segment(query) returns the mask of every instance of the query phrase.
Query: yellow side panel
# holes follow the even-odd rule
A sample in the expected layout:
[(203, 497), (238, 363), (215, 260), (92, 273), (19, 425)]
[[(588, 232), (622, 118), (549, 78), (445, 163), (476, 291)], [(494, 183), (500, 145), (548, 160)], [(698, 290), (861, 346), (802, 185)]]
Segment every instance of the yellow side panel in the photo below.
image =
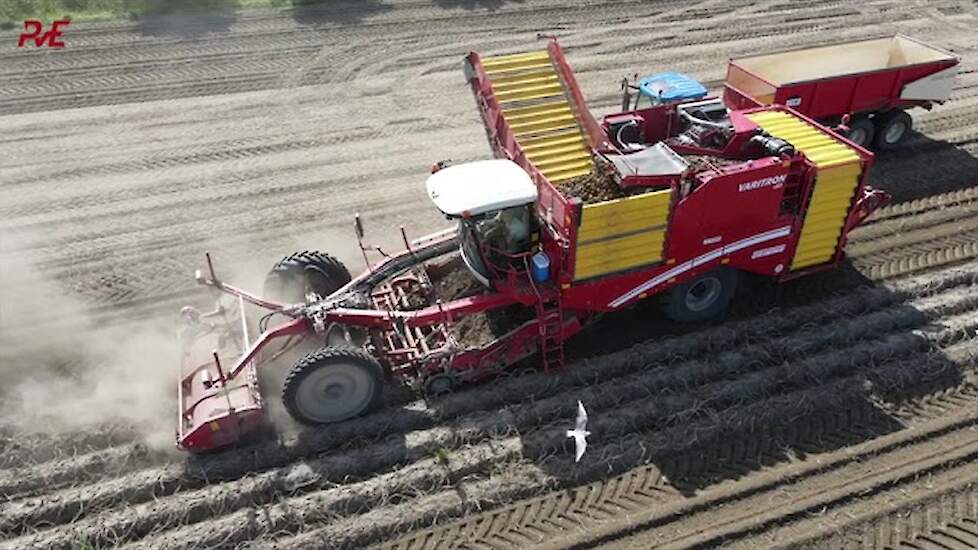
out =
[(859, 155), (846, 144), (837, 140), (817, 127), (788, 113), (777, 111), (767, 111), (747, 115), (747, 118), (772, 135), (786, 140), (813, 162), (819, 169), (841, 164), (846, 164), (859, 161)]
[(580, 280), (620, 271), (656, 262), (661, 260), (665, 233), (664, 229), (640, 233), (617, 239), (578, 245), (575, 268), (575, 279)]
[(836, 251), (844, 223), (862, 172), (860, 157), (851, 147), (835, 138), (818, 127), (788, 113), (777, 111), (765, 111), (746, 116), (771, 135), (786, 140), (802, 153), (815, 165), (818, 172), (795, 254), (792, 260), (791, 270), (798, 269), (830, 261)]
[(575, 268), (575, 280), (595, 277), (661, 261), (666, 230), (672, 199), (671, 190), (663, 190), (641, 195), (583, 206), (582, 224), (579, 229)]
[(671, 190), (663, 190), (645, 194), (583, 206), (582, 221), (578, 234), (579, 243), (665, 224), (667, 220), (671, 203)]
[(831, 261), (836, 250), (841, 233), (861, 172), (861, 166), (856, 162), (819, 170), (796, 251), (790, 267), (794, 270)]

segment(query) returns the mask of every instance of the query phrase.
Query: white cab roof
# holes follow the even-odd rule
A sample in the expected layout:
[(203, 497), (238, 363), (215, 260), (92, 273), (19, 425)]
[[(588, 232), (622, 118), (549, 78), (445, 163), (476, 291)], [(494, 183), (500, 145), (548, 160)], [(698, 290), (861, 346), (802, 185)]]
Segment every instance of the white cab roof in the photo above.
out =
[(438, 208), (447, 216), (477, 215), (483, 213), (534, 202), (537, 197), (537, 189), (526, 172), (519, 165), (509, 160), (499, 159), (472, 162), (448, 167), (431, 175), (427, 180), (426, 187), (429, 196)]

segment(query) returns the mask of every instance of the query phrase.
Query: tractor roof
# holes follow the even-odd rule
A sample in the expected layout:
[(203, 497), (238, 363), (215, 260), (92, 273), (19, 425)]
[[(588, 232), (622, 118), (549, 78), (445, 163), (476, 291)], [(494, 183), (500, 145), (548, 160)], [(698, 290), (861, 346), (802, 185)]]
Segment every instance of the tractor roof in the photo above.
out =
[(473, 162), (452, 166), (438, 171), (429, 177), (426, 184), (428, 195), (443, 213), (451, 217), (479, 214), (534, 202), (537, 198), (537, 188), (523, 169), (512, 161), (503, 159), (494, 159)]
[(699, 99), (706, 96), (707, 90), (700, 82), (684, 74), (675, 72), (663, 72), (647, 76), (639, 82), (639, 87), (642, 93), (649, 97), (653, 97), (661, 101), (683, 101)]

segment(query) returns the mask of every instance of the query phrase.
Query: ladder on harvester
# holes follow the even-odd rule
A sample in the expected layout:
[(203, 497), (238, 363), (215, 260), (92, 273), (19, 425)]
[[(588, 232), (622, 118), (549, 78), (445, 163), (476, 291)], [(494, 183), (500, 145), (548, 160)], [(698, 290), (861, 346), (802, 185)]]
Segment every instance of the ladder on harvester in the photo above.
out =
[(564, 344), (565, 338), (563, 334), (564, 320), (560, 290), (555, 288), (548, 292), (546, 288), (542, 293), (541, 288), (533, 278), (527, 262), (526, 267), (527, 280), (537, 299), (535, 306), (540, 340), (540, 354), (545, 372), (562, 369), (564, 365)]
[(534, 52), (482, 58), (483, 69), (490, 78), (495, 97), (501, 107), (503, 116), (530, 162), (552, 182), (556, 184), (575, 177), (590, 174), (593, 168), (590, 152), (561, 81), (547, 51)]
[(540, 334), (540, 352), (545, 372), (562, 369), (564, 365), (564, 338), (562, 332), (564, 322), (559, 291), (555, 294), (541, 299), (537, 302), (536, 309)]

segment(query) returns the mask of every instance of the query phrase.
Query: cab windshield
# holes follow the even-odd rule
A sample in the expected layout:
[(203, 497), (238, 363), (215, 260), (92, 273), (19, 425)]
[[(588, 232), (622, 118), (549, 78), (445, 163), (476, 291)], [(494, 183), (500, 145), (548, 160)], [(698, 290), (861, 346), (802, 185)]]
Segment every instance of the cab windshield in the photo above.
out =
[(493, 277), (493, 270), (488, 266), (505, 264), (508, 255), (514, 255), (528, 250), (530, 229), (530, 210), (528, 204), (487, 213), (473, 218), (459, 220), (459, 232), (460, 248), (463, 259), (475, 277), (488, 286)]

